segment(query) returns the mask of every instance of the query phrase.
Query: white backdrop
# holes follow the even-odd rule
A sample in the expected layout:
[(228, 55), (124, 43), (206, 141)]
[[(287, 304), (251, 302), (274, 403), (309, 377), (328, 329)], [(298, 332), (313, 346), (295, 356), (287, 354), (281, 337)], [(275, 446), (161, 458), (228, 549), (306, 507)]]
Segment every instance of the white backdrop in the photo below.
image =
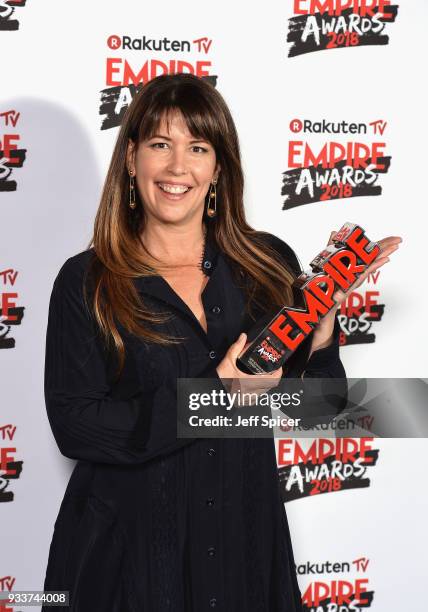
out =
[[(403, 236), (403, 246), (391, 263), (359, 292), (360, 299), (379, 304), (368, 317), (353, 316), (357, 331), (347, 336), (349, 322), (344, 315), (341, 356), (349, 377), (425, 377), (427, 336), (423, 322), (426, 288), (422, 287), (426, 219), (423, 195), (424, 147), (427, 142), (424, 79), (426, 71), (425, 26), (428, 13), (425, 0), (401, 0), (395, 20), (384, 25), (389, 44), (358, 44), (288, 56), (292, 44), (286, 37), (293, 24), (295, 3), (290, 0), (251, 5), (241, 0), (206, 7), (195, 1), (147, 4), (130, 0), (94, 2), (53, 0), (16, 2), (14, 14), (7, 17), (11, 4), (0, 2), (0, 73), (2, 89), (0, 107), (0, 226), (0, 305), (9, 318), (0, 323), (1, 404), (0, 409), (0, 589), (41, 589), (53, 526), (73, 463), (60, 455), (50, 431), (43, 402), (43, 362), (48, 303), (54, 277), (65, 259), (87, 247), (102, 185), (118, 128), (102, 129), (101, 91), (111, 87), (107, 78), (108, 60), (115, 57), (113, 78), (121, 79), (125, 59), (136, 75), (146, 62), (182, 60), (194, 67), (201, 61), (207, 74), (217, 76), (216, 85), (231, 108), (240, 136), (246, 182), (246, 205), (250, 224), (283, 237), (296, 251), (305, 267), (331, 233), (347, 220), (361, 224), (373, 240), (390, 234)], [(369, 486), (304, 497), (286, 503), (302, 591), (332, 587), (335, 581), (360, 582), (363, 589), (374, 593), (369, 607), (377, 612), (423, 609), (427, 541), (423, 526), (428, 500), (422, 485), (427, 465), (425, 439), (415, 440), (373, 440), (372, 447), (378, 451), (376, 464), (367, 468)], [(307, 142), (315, 153), (327, 142), (383, 143), (384, 155), (390, 158), (388, 172), (378, 174), (375, 184), (382, 193), (317, 201), (283, 210), (282, 175), (289, 170), (289, 145), (296, 140)], [(111, 49), (106, 42), (113, 35), (120, 37), (190, 41), (190, 51), (168, 51)], [(289, 126), (292, 119), (367, 124), (366, 134), (294, 133)], [(359, 608), (350, 606), (334, 608), (306, 598), (308, 609), (342, 612)], [(382, 121), (383, 134), (374, 134), (371, 122)], [(307, 564), (318, 563), (318, 571), (302, 573)], [(344, 564), (329, 573), (326, 562)], [(367, 334), (375, 334), (375, 342), (364, 343)], [(310, 1), (300, 1), (300, 8), (310, 8)]]

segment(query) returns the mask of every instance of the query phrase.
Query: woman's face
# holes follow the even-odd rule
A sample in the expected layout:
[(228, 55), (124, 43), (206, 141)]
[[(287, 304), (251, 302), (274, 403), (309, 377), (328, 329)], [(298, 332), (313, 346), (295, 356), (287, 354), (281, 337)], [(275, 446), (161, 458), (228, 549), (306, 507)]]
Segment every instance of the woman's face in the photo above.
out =
[(169, 132), (164, 116), (155, 135), (149, 139), (140, 143), (136, 151), (131, 140), (128, 146), (128, 167), (135, 175), (137, 187), (148, 219), (152, 217), (162, 222), (180, 224), (185, 223), (197, 217), (201, 219), (206, 195), (213, 179), (217, 178), (220, 169), (216, 161), (215, 151), (210, 143), (199, 140), (190, 134), (181, 113), (177, 112), (171, 117)]

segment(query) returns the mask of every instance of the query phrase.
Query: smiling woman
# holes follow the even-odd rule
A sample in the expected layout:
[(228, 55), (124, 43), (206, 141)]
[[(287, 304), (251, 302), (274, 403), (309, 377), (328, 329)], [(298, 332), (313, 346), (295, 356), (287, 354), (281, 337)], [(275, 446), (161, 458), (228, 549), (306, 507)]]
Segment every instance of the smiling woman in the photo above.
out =
[[(245, 346), (245, 331), (270, 310), (294, 301), (290, 285), (301, 270), (293, 250), (278, 237), (252, 229), (246, 221), (243, 203), (243, 177), (237, 133), (229, 109), (219, 92), (207, 82), (189, 74), (159, 76), (143, 86), (126, 111), (113, 152), (88, 249), (68, 259), (57, 274), (52, 291), (46, 340), (45, 395), (48, 417), (59, 448), (64, 455), (77, 460), (54, 527), (44, 589), (70, 591), (70, 612), (198, 612), (216, 607), (227, 612), (297, 612), (302, 610), (288, 525), (280, 493), (273, 439), (202, 439), (177, 438), (177, 379), (204, 378), (216, 390), (224, 389), (225, 379), (255, 379), (239, 370), (235, 359)], [(287, 376), (345, 377), (338, 350), (338, 328), (333, 317), (322, 326), (317, 344), (304, 340), (287, 364)], [(281, 367), (257, 383), (267, 390), (284, 375)]]

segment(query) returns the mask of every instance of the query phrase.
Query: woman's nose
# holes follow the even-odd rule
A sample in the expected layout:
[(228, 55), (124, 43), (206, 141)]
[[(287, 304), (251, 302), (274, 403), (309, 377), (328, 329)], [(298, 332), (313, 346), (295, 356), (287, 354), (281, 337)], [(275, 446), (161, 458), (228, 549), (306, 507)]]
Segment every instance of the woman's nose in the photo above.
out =
[(187, 171), (187, 165), (185, 156), (185, 152), (176, 148), (171, 151), (170, 157), (168, 161), (168, 171), (178, 175), (185, 174)]

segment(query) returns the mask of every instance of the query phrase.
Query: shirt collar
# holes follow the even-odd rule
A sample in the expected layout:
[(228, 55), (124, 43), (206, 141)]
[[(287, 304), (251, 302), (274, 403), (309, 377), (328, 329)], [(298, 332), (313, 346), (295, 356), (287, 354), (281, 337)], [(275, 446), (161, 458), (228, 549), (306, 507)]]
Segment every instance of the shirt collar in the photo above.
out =
[[(161, 275), (155, 275), (151, 276), (142, 276), (135, 278), (135, 284), (138, 290), (142, 293), (156, 298), (177, 308), (188, 316), (193, 317), (193, 313), (185, 303), (173, 290)], [(219, 266), (219, 262), (221, 253), (209, 229), (206, 236), (202, 260), (202, 269), (205, 274), (210, 277)]]

